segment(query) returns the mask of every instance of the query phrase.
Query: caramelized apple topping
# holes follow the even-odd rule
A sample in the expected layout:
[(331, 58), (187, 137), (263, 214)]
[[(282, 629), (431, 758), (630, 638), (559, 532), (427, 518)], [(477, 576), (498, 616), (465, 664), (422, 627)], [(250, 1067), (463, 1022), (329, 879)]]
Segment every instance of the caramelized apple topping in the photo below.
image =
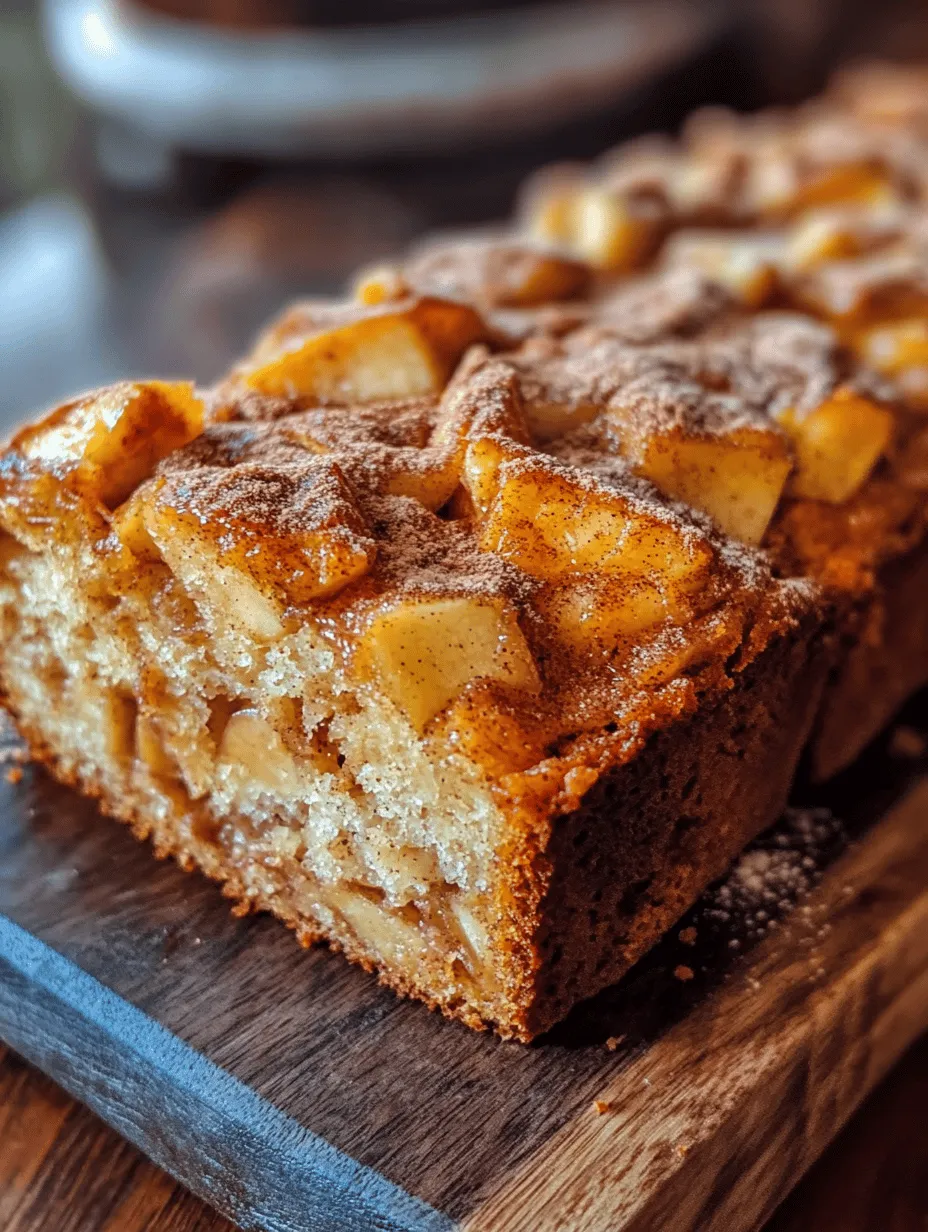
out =
[(426, 296), (368, 305), (340, 307), (310, 304), (293, 308), (261, 337), (251, 355), (234, 373), (245, 387), (266, 395), (297, 399), (346, 403), (417, 396), (441, 391), (466, 347), (489, 336), (487, 327), (474, 309), (457, 302)]
[(300, 465), (278, 466), (244, 463), (230, 468), (202, 467), (158, 480), (143, 511), (144, 525), (168, 565), (186, 589), (224, 623), (243, 625), (258, 638), (269, 639), (281, 634), (285, 609), (335, 594), (369, 571), (377, 548), (339, 466), (329, 458), (308, 456)]
[(356, 656), (356, 672), (374, 681), (401, 709), (420, 731), (474, 680), (493, 679), (522, 690), (538, 692), (539, 681), (535, 664), (513, 613), (502, 601), (480, 598), (460, 597), (456, 598), (409, 600), (388, 608), (373, 620), (359, 644)]
[(779, 420), (792, 436), (797, 457), (797, 468), (792, 483), (794, 494), (807, 498), (839, 504), (849, 499), (861, 486), (887, 447), (893, 434), (894, 420), (889, 410), (846, 389), (839, 389), (831, 399), (803, 415), (790, 408), (783, 409)]
[(145, 383), (125, 382), (105, 388), (60, 408), (37, 425), (26, 428), (14, 439), (13, 448), (40, 468), (63, 476), (93, 499), (112, 508), (119, 504), (152, 472), (158, 461), (196, 437), (203, 428), (203, 408), (189, 383), (152, 381)]

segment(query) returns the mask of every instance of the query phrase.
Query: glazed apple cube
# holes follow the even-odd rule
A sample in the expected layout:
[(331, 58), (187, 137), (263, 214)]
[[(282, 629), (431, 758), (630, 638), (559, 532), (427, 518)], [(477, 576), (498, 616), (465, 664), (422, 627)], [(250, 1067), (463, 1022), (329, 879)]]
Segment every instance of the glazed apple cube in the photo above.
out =
[(876, 327), (864, 333), (859, 340), (859, 348), (865, 360), (883, 374), (895, 376), (910, 368), (928, 368), (928, 320), (921, 318), (911, 318)]
[(712, 558), (711, 548), (701, 537), (624, 494), (581, 482), (568, 474), (527, 459), (515, 463), (503, 461), (499, 467), (497, 493), (480, 532), (481, 547), (510, 559), (527, 573), (546, 580), (562, 580), (577, 574), (640, 574), (671, 591), (696, 585), (703, 578)]
[(813, 174), (803, 174), (795, 158), (782, 155), (755, 159), (750, 168), (744, 194), (754, 212), (765, 217), (778, 218), (803, 211), (842, 204), (880, 204), (891, 195), (886, 175), (867, 163), (853, 162), (823, 167)]
[(519, 237), (464, 235), (426, 244), (403, 267), (403, 278), (419, 292), (484, 304), (496, 308), (529, 308), (543, 303), (567, 299), (583, 291), (590, 280), (589, 266), (549, 247)]
[(195, 438), (203, 429), (203, 408), (190, 383), (153, 381), (142, 383), (124, 382), (99, 390), (50, 414), (42, 423), (25, 429), (15, 438), (14, 447), (26, 457), (49, 467), (71, 468), (83, 490), (112, 509), (126, 499), (164, 457)]
[(564, 300), (581, 293), (589, 283), (590, 271), (585, 264), (561, 255), (528, 249), (519, 250), (514, 244), (507, 261), (505, 251), (500, 254), (509, 271), (504, 287), (497, 295), (499, 306), (523, 308)]
[(527, 402), (525, 408), (525, 415), (534, 439), (543, 444), (555, 440), (576, 428), (594, 419), (602, 408), (591, 402), (576, 401), (572, 403), (538, 398)]
[(825, 169), (819, 174), (800, 188), (791, 208), (805, 210), (829, 205), (857, 203), (872, 206), (886, 203), (893, 198), (892, 186), (884, 171), (865, 162), (859, 163), (853, 162)]
[(780, 432), (745, 428), (724, 435), (687, 438), (668, 433), (653, 436), (642, 443), (636, 460), (636, 469), (667, 495), (707, 514), (723, 532), (747, 544), (759, 545), (773, 515), (792, 467), (789, 444)]
[(592, 579), (555, 588), (543, 604), (544, 613), (560, 640), (580, 651), (609, 654), (622, 639), (633, 639), (664, 621), (671, 614), (679, 619), (683, 612), (677, 609), (671, 612), (662, 589), (646, 578), (630, 572), (627, 576), (604, 579)]
[(132, 496), (115, 510), (111, 525), (119, 544), (132, 555), (127, 558), (130, 562), (133, 557), (158, 559), (158, 550), (145, 525), (145, 511), (147, 491), (143, 488)]
[(889, 410), (848, 390), (839, 390), (828, 400), (807, 414), (797, 414), (789, 408), (780, 415), (780, 422), (792, 437), (796, 460), (796, 469), (792, 481), (792, 490), (798, 496), (838, 504), (847, 500), (859, 489), (886, 448), (893, 434), (894, 418)]
[(855, 255), (860, 250), (860, 241), (853, 228), (843, 222), (842, 217), (829, 212), (815, 211), (801, 217), (788, 235), (786, 247), (786, 261), (790, 268), (799, 271), (811, 268), (826, 261), (837, 260)]
[(435, 428), (430, 441), (430, 448), (462, 454), (467, 442), (490, 434), (516, 442), (528, 443), (530, 439), (518, 377), (515, 369), (508, 362), (489, 358), (483, 348), (474, 348), (464, 359), (454, 379), (442, 396)]
[(728, 289), (748, 308), (758, 307), (768, 299), (776, 287), (784, 250), (782, 237), (771, 233), (734, 233), (709, 230), (689, 230), (679, 232), (669, 240), (664, 250), (664, 263), (667, 267), (696, 269)]
[(168, 566), (191, 596), (203, 600), (212, 616), (228, 626), (241, 626), (258, 639), (272, 640), (283, 631), (282, 616), (286, 609), (331, 596), (368, 572), (376, 549), (339, 466), (323, 456), (291, 470), (250, 464), (196, 471), (192, 482), (182, 473), (163, 482), (143, 510), (144, 526)]
[(419, 732), (475, 679), (490, 679), (534, 693), (540, 686), (533, 658), (512, 611), (500, 599), (456, 597), (437, 599), (419, 599), (400, 602), (379, 614), (368, 628), (356, 652), (356, 673), (373, 681), (408, 717)]
[(922, 409), (928, 407), (928, 320), (921, 318), (910, 318), (879, 326), (862, 332), (857, 338), (857, 349), (867, 363), (880, 372), (893, 378), (903, 399), (910, 405)]
[(529, 451), (501, 435), (495, 434), (485, 437), (480, 437), (468, 444), (464, 457), (461, 479), (475, 510), (482, 516), (486, 515), (497, 496), (500, 484), (500, 468), (504, 462), (531, 456)]
[(158, 777), (178, 777), (178, 766), (176, 761), (171, 757), (166, 748), (157, 724), (148, 714), (138, 712), (135, 722), (135, 751), (140, 760), (145, 763), (151, 773)]
[[(530, 440), (516, 372), (506, 363), (491, 359), (459, 380), (457, 375), (443, 397), (437, 422), (428, 448), (423, 454), (439, 459), (442, 475), (454, 481), (449, 498), (462, 482), (470, 498), (482, 511), (493, 496), (497, 462), (505, 457), (514, 458), (527, 452), (522, 443)], [(466, 356), (461, 368), (467, 368), (470, 359)]]
[(257, 346), (255, 354), (239, 371), (247, 386), (267, 395), (346, 403), (434, 394), (444, 387), (456, 362), (468, 346), (486, 336), (488, 330), (476, 312), (467, 305), (423, 296), (329, 315), (335, 318), (326, 323), (325, 314), (305, 333), (278, 330)]
[(594, 268), (611, 271), (628, 270), (639, 264), (651, 247), (657, 235), (657, 219), (642, 206), (631, 202), (620, 194), (598, 186), (588, 186), (578, 192), (570, 204), (570, 247)]
[(411, 460), (409, 466), (399, 463), (393, 467), (385, 482), (385, 490), (389, 495), (411, 497), (433, 512), (437, 512), (450, 500), (459, 484), (459, 474), (452, 458), (443, 457), (432, 451), (423, 451), (422, 457)]

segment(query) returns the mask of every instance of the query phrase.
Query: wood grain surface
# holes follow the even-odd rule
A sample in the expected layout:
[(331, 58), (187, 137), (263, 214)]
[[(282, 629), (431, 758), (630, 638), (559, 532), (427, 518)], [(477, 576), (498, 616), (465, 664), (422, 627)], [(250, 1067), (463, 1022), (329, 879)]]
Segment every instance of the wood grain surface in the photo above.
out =
[[(186, 1190), (45, 1077), (0, 1045), (0, 1226), (7, 1232), (233, 1232), (233, 1225)], [(928, 1123), (923, 1112), (928, 1102), (928, 1037), (924, 1037), (897, 1066), (776, 1213), (764, 1232), (924, 1232), (928, 1225)]]
[[(581, 1008), (543, 1042), (529, 1049), (470, 1032), (394, 996), (325, 951), (301, 952), (284, 930), (268, 919), (233, 920), (214, 887), (153, 860), (124, 830), (32, 770), (0, 800), (0, 982), (0, 1035), (95, 1109), (159, 1163), (246, 1228), (347, 1228), (592, 1229), (756, 1229), (928, 1020), (928, 765), (897, 766), (877, 751), (832, 799), (856, 839), (803, 906), (748, 956), (731, 963), (723, 931), (702, 930), (695, 948), (674, 934), (627, 981)], [(685, 961), (695, 978), (674, 978)]]

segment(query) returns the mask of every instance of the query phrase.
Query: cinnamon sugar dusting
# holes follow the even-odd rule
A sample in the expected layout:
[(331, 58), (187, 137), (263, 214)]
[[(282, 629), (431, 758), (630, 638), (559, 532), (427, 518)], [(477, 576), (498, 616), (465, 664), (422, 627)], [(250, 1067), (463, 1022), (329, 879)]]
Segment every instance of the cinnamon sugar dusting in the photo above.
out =
[[(634, 469), (614, 428), (619, 407), (650, 432), (677, 428), (707, 434), (770, 421), (764, 415), (764, 393), (749, 388), (744, 369), (752, 363), (761, 391), (764, 354), (746, 322), (733, 318), (730, 325), (692, 338), (669, 336), (649, 346), (634, 346), (606, 325), (577, 330), (561, 339), (537, 336), (509, 353), (494, 355), (484, 346), (469, 351), (440, 398), (377, 401), (351, 406), (244, 402), (160, 464), (155, 481), (157, 502), (195, 520), (223, 551), (234, 551), (240, 568), (255, 554), (328, 535), (349, 555), (340, 592), (321, 597), (320, 619), (335, 613), (353, 636), (363, 636), (372, 605), (451, 596), (501, 600), (515, 613), (541, 675), (542, 693), (520, 703), (520, 715), (550, 743), (565, 730), (587, 731), (618, 715), (635, 713), (652, 682), (665, 682), (683, 668), (709, 683), (709, 665), (732, 658), (748, 630), (780, 627), (816, 598), (775, 580), (763, 555), (721, 534), (705, 515), (667, 496)], [(536, 420), (541, 404), (559, 409), (587, 406), (592, 416), (573, 429), (568, 422), (539, 448)], [(626, 540), (630, 546), (629, 566), (609, 563)], [(583, 549), (584, 525), (602, 527)], [(675, 582), (677, 569), (692, 572), (693, 582)], [(776, 356), (781, 372), (787, 361), (783, 349)]]
[[(133, 501), (141, 508), (141, 548), (170, 557), (170, 545), (146, 523), (146, 507), (171, 511), (227, 564), (258, 583), (265, 636), (315, 620), (354, 644), (386, 606), (443, 598), (490, 599), (504, 630), (518, 629), (540, 681), (532, 696), (494, 682), (492, 707), (539, 736), (534, 750), (564, 750), (610, 723), (629, 748), (656, 722), (730, 686), (732, 674), (823, 603), (823, 588), (862, 594), (884, 554), (912, 541), (927, 518), (912, 478), (919, 469), (896, 405), (906, 384), (878, 383), (860, 364), (857, 330), (881, 304), (894, 320), (928, 301), (927, 229), (911, 202), (928, 182), (928, 160), (894, 124), (879, 133), (848, 121), (831, 102), (799, 113), (743, 120), (717, 112), (694, 118), (679, 142), (635, 142), (587, 172), (575, 168), (540, 185), (526, 208), (540, 211), (542, 241), (516, 230), (433, 239), (394, 265), (359, 280), (357, 301), (296, 303), (262, 335), (248, 361), (205, 397), (204, 430), (190, 445), (141, 459)], [(80, 476), (94, 498), (96, 436), (83, 426), (58, 438), (92, 455)], [(718, 271), (685, 254), (688, 245), (718, 245)], [(743, 275), (760, 254), (770, 277), (745, 291)], [(273, 557), (288, 562), (286, 604), (279, 604)], [(678, 265), (667, 246), (683, 239)]]

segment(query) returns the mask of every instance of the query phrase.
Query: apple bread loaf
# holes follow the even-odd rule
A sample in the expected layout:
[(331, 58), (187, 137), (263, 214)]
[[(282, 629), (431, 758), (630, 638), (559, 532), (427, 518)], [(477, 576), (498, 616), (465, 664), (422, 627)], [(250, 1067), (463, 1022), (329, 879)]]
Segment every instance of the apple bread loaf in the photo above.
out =
[[(807, 115), (771, 122), (768, 146), (727, 118), (694, 125), (687, 167), (715, 205), (682, 205), (654, 186), (680, 161), (676, 148), (638, 146), (611, 159), (608, 188), (575, 207), (576, 179), (553, 175), (532, 193), (533, 227), (582, 218), (635, 260), (601, 260), (570, 231), (555, 235), (570, 251), (512, 233), (431, 242), (403, 262), (362, 275), (351, 303), (306, 302), (289, 309), (212, 391), (177, 382), (127, 382), (79, 398), (18, 433), (0, 458), (0, 687), (36, 758), (181, 863), (217, 878), (240, 907), (272, 910), (306, 943), (325, 940), (396, 988), (470, 1024), (528, 1041), (629, 968), (784, 805), (801, 755), (809, 746), (820, 774), (843, 762), (928, 668), (924, 634), (910, 632), (903, 665), (887, 629), (924, 601), (926, 512), (919, 339), (928, 319), (920, 302), (918, 193), (886, 154), (870, 161), (869, 119), (857, 115), (849, 78), (824, 106), (847, 146), (823, 140)], [(843, 193), (835, 234), (871, 237), (849, 246), (822, 225), (797, 262), (798, 232)], [(715, 149), (734, 149), (747, 196), (716, 189)], [(757, 185), (778, 158), (794, 171), (773, 207)], [(829, 278), (859, 285), (860, 313), (817, 293)], [(634, 168), (638, 239), (617, 237), (627, 222), (623, 160)], [(887, 257), (909, 263), (891, 295), (874, 292)], [(889, 124), (912, 167), (917, 139), (896, 115)], [(743, 280), (760, 245), (766, 254), (763, 279)], [(900, 194), (883, 232), (883, 192)]]

